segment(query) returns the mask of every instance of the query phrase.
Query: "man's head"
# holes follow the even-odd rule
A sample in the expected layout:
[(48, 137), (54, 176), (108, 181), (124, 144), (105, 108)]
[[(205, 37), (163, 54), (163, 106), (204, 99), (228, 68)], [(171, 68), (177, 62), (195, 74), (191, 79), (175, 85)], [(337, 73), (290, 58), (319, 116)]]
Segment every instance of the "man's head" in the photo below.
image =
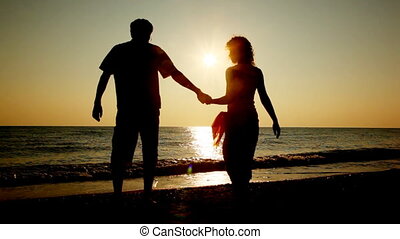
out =
[(148, 20), (144, 19), (137, 19), (130, 23), (130, 30), (131, 36), (134, 41), (141, 42), (149, 42), (150, 38), (150, 36), (153, 30), (153, 26)]

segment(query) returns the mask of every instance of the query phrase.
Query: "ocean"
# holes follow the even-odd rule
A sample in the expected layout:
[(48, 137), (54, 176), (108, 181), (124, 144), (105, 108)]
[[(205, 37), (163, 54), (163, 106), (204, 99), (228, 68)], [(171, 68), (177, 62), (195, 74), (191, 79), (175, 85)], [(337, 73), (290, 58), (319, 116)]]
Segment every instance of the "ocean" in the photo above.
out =
[[(32, 184), (110, 179), (109, 165), (113, 127), (0, 127), (0, 186), (14, 186)], [(288, 128), (282, 128), (280, 139), (276, 139), (271, 128), (260, 128), (259, 139), (255, 155), (256, 163), (255, 168), (276, 167), (354, 161), (365, 161), (378, 160), (382, 158), (400, 158), (400, 129), (366, 128)], [(223, 170), (222, 146), (214, 147), (210, 127), (161, 127), (159, 135), (159, 175), (185, 174), (188, 165), (196, 165), (194, 172), (206, 172)], [(142, 176), (141, 167), (142, 159), (141, 144), (139, 139), (133, 160), (134, 164), (127, 177), (138, 178)]]

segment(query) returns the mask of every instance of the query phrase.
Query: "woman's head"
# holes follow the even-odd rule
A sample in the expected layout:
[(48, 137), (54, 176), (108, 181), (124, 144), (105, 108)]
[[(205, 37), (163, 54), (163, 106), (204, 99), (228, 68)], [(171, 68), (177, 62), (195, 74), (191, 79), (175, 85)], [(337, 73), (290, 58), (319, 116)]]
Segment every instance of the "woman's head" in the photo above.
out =
[(232, 62), (235, 63), (239, 63), (250, 64), (254, 65), (254, 56), (253, 49), (250, 42), (244, 37), (240, 36), (236, 36), (232, 38), (227, 42), (226, 46), (229, 51), (230, 51), (229, 56), (230, 57)]

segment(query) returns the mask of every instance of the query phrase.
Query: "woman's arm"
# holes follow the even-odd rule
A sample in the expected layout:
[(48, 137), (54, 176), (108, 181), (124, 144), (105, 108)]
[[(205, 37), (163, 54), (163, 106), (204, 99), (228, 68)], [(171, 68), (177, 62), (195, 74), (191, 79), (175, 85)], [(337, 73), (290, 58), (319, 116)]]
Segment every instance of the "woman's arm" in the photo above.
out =
[(260, 69), (260, 73), (257, 86), (258, 93), (262, 104), (268, 113), (271, 118), (273, 122), (273, 127), (274, 135), (278, 138), (280, 134), (280, 128), (278, 120), (274, 110), (274, 108), (270, 99), (266, 91), (263, 74), (262, 73)]
[(226, 74), (226, 91), (225, 95), (219, 98), (213, 99), (211, 100), (211, 104), (216, 104), (223, 105), (228, 104), (232, 102), (232, 92), (231, 87), (232, 77), (232, 70), (228, 68), (226, 71), (225, 76)]

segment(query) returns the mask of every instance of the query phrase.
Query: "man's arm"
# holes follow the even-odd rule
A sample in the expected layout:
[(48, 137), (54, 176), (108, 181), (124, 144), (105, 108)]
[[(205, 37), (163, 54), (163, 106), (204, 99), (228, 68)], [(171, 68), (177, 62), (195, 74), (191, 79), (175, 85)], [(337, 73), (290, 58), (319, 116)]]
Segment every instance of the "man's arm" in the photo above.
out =
[(211, 97), (208, 95), (204, 93), (198, 88), (185, 76), (179, 70), (175, 70), (171, 75), (172, 78), (178, 83), (184, 87), (196, 93), (198, 99), (202, 104), (211, 102)]
[(92, 117), (97, 121), (99, 122), (101, 117), (102, 117), (103, 113), (101, 102), (102, 96), (107, 86), (109, 79), (111, 75), (110, 73), (104, 71), (100, 77), (99, 82), (97, 88), (96, 95), (95, 99), (92, 113)]

